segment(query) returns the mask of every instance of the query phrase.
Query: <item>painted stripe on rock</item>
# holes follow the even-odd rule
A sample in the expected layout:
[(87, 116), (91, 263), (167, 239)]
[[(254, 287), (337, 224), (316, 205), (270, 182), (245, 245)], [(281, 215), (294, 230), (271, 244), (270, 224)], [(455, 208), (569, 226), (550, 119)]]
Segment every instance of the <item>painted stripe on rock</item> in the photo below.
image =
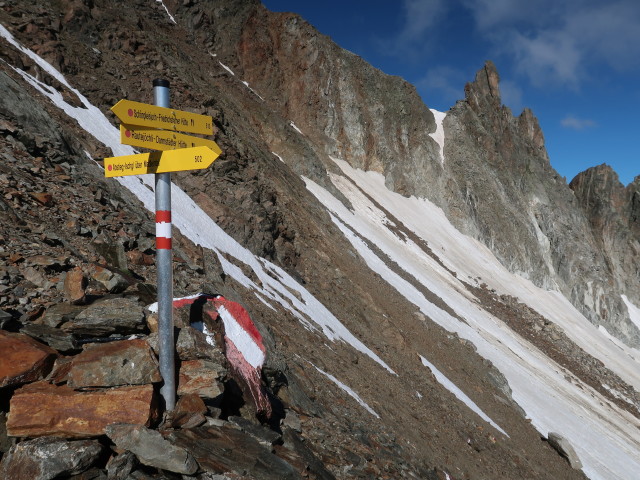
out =
[(225, 334), (252, 367), (257, 368), (261, 367), (265, 360), (264, 346), (255, 342), (252, 337), (237, 320), (238, 320), (226, 307), (221, 305), (217, 309), (224, 323), (225, 329)]
[(219, 311), (219, 307), (224, 307), (239, 325), (252, 339), (261, 351), (265, 353), (265, 347), (264, 347), (261, 335), (246, 311), (240, 304), (226, 300), (225, 298), (220, 296), (214, 299), (214, 303)]

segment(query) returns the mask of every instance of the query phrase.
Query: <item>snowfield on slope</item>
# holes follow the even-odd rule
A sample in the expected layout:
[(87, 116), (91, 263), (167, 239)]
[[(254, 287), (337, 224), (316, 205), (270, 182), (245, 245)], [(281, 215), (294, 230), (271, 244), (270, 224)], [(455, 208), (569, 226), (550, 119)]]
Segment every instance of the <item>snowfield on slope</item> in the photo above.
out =
[[(508, 380), (514, 399), (524, 410), (540, 433), (546, 437), (552, 431), (560, 433), (572, 443), (584, 466), (583, 470), (591, 479), (635, 478), (640, 470), (640, 421), (629, 413), (611, 404), (599, 393), (561, 367), (491, 314), (480, 308), (475, 298), (458, 279), (481, 279), (500, 294), (513, 295), (561, 327), (572, 340), (638, 390), (640, 383), (639, 352), (613, 342), (575, 309), (560, 293), (537, 288), (530, 282), (507, 271), (486, 247), (456, 230), (448, 221), (441, 210), (424, 199), (407, 198), (386, 189), (382, 174), (352, 169), (346, 162), (334, 159), (347, 177), (331, 174), (331, 180), (350, 202), (354, 210), (348, 209), (326, 189), (305, 178), (306, 186), (332, 213), (332, 219), (370, 267), (435, 322), (474, 344), (479, 354), (493, 363)], [(401, 268), (444, 301), (465, 323), (455, 318), (426, 299), (420, 291), (389, 268), (385, 261), (374, 253), (363, 239), (376, 246)], [(410, 239), (398, 237), (389, 227), (394, 222), (368, 198), (373, 198), (385, 209), (427, 243), (447, 268), (443, 267)], [(446, 269), (456, 272), (457, 278)]]

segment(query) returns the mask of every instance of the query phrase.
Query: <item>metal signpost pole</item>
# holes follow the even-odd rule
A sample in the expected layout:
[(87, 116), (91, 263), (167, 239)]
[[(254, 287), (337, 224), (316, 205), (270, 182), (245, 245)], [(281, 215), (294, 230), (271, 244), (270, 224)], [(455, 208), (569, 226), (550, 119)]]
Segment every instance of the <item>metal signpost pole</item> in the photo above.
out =
[[(160, 173), (155, 175), (156, 242), (157, 291), (158, 305), (159, 345), (159, 356), (160, 370), (164, 383), (160, 391), (165, 401), (166, 411), (174, 410), (176, 401), (174, 328), (172, 315), (173, 299), (172, 257), (171, 232), (171, 173)], [(157, 79), (153, 81), (154, 102), (156, 106), (170, 108), (170, 85), (168, 81), (163, 79)]]

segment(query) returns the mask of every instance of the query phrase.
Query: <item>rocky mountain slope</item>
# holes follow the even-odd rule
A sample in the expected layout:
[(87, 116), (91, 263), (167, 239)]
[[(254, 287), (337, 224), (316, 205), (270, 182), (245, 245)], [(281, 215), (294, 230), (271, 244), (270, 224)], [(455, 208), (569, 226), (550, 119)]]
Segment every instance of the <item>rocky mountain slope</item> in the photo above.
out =
[[(135, 1), (122, 16), (122, 3), (108, 0), (39, 2), (6, 1), (0, 5), (0, 155), (0, 256), (0, 342), (7, 353), (0, 365), (0, 471), (9, 478), (435, 478), (630, 478), (640, 463), (638, 354), (639, 282), (639, 180), (624, 188), (607, 166), (586, 171), (568, 185), (549, 165), (540, 128), (530, 110), (516, 118), (500, 103), (498, 73), (488, 62), (443, 120), (422, 103), (411, 85), (382, 73), (340, 48), (296, 15), (270, 13), (257, 1)], [(146, 307), (155, 301), (153, 182), (135, 177), (105, 180), (100, 159), (123, 153), (109, 108), (122, 98), (152, 103), (151, 80), (160, 77), (170, 80), (173, 107), (213, 116), (223, 154), (209, 170), (174, 174), (174, 293), (177, 298), (203, 292), (241, 303), (258, 329), (266, 352), (261, 379), (273, 413), (265, 415), (234, 369), (223, 339), (231, 334), (217, 323), (215, 348), (192, 325), (207, 321), (202, 308), (175, 309), (181, 387), (177, 412), (167, 416), (157, 391), (155, 319)], [(85, 431), (68, 425), (74, 417), (93, 427)], [(98, 402), (106, 412), (123, 411), (128, 416), (98, 415)], [(136, 377), (122, 366), (145, 364)], [(215, 319), (225, 316), (219, 306), (208, 310)], [(436, 141), (439, 125), (444, 129), (444, 148)], [(42, 411), (36, 426), (28, 412)]]

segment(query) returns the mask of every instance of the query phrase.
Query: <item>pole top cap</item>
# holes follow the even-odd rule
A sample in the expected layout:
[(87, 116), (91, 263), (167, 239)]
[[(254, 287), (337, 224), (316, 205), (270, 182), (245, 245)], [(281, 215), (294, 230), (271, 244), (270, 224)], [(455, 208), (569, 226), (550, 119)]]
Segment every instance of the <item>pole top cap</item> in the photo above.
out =
[(161, 87), (170, 88), (170, 83), (168, 80), (164, 79), (154, 79), (152, 83), (153, 83), (153, 87)]

